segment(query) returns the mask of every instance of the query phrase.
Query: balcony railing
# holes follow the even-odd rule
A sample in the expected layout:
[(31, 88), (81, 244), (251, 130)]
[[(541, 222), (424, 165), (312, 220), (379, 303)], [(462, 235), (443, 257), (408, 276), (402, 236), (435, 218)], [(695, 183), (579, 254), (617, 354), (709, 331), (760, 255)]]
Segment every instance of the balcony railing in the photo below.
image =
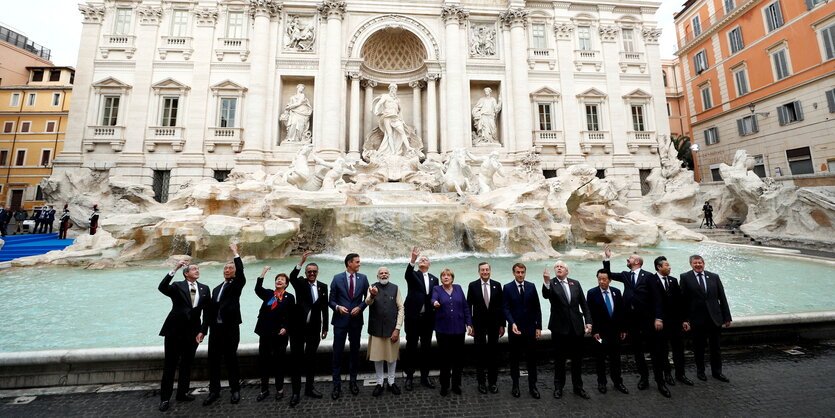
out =
[(136, 49), (135, 46), (135, 42), (136, 36), (132, 35), (120, 35), (112, 34), (110, 35), (104, 35), (104, 39), (100, 48), (100, 52), (103, 58), (107, 58), (112, 51), (123, 51), (128, 59), (131, 59)]
[(218, 145), (230, 145), (232, 149), (236, 153), (241, 151), (243, 140), (243, 128), (214, 127), (210, 127), (208, 136), (205, 140), (206, 150), (208, 152), (214, 152)]
[(248, 57), (249, 53), (248, 39), (244, 38), (218, 38), (218, 46), (215, 50), (216, 56), (219, 61), (222, 61), (225, 54), (229, 53), (233, 54), (236, 53), (240, 55), (242, 61), (246, 61)]
[(690, 31), (685, 32), (684, 36), (680, 37), (678, 41), (678, 46), (680, 50), (683, 47), (688, 43), (697, 37), (706, 32), (724, 18), (727, 14), (740, 7), (744, 4), (750, 1), (755, 1), (753, 0), (736, 0), (733, 6), (729, 10), (725, 10), (725, 6), (720, 7), (712, 16), (711, 14), (706, 22), (701, 22), (701, 30), (699, 34), (695, 34), (694, 32)]
[(638, 67), (641, 73), (645, 72), (647, 67), (645, 59), (643, 52), (636, 52), (634, 51), (630, 52), (624, 51), (620, 51), (620, 60), (619, 65), (622, 72), (626, 72), (629, 66)]
[(162, 44), (159, 49), (160, 60), (161, 59), (165, 60), (169, 52), (178, 52), (182, 53), (185, 60), (189, 60), (193, 51), (192, 44), (192, 37), (170, 36), (164, 36), (162, 39)]
[(648, 147), (651, 153), (658, 153), (658, 144), (655, 131), (627, 131), (627, 143), (630, 153), (636, 153), (640, 147)]
[(644, 61), (644, 52), (632, 52), (620, 51), (620, 57), (621, 61), (642, 62)]
[(594, 50), (575, 50), (574, 57), (575, 67), (577, 71), (581, 70), (584, 64), (589, 64), (594, 65), (596, 70), (599, 71), (602, 66), (601, 56), (600, 51)]
[(122, 150), (125, 142), (124, 136), (125, 128), (121, 126), (88, 126), (83, 141), (83, 146), (86, 151), (90, 152), (94, 151), (97, 144), (106, 144), (110, 145), (113, 151), (118, 152)]
[(534, 146), (538, 148), (543, 147), (554, 147), (557, 153), (561, 154), (565, 152), (565, 141), (561, 131), (545, 130), (534, 131)]
[(531, 70), (534, 69), (536, 62), (543, 62), (548, 64), (550, 69), (552, 70), (555, 68), (556, 64), (555, 54), (553, 50), (546, 48), (528, 48), (528, 63)]
[(177, 152), (181, 152), (185, 141), (184, 138), (184, 128), (180, 127), (167, 127), (158, 126), (154, 127), (149, 127), (147, 131), (145, 143), (147, 152), (151, 152), (155, 151), (157, 146), (163, 144), (171, 145), (174, 151)]
[(607, 131), (582, 131), (580, 143), (582, 151), (586, 154), (590, 153), (593, 147), (603, 147), (604, 153), (608, 154), (612, 152), (612, 144)]

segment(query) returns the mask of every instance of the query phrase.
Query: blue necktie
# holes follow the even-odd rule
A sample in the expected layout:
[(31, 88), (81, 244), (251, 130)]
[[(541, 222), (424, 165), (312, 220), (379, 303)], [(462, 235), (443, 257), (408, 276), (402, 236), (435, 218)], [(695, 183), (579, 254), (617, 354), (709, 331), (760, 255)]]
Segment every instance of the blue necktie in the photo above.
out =
[(610, 299), (608, 294), (608, 290), (604, 290), (606, 291), (603, 291), (605, 303), (610, 317), (611, 319), (613, 316), (613, 307)]

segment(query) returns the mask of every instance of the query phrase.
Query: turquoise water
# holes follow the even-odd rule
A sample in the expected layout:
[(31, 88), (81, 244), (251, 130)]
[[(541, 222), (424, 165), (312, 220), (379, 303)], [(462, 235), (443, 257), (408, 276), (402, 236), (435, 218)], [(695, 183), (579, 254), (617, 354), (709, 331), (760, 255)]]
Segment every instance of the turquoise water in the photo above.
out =
[[(170, 308), (170, 300), (156, 290), (159, 283), (171, 266), (155, 266), (104, 270), (41, 267), (2, 271), (0, 281), (0, 351), (18, 351), (79, 348), (163, 345), (158, 332)], [(654, 271), (651, 260), (662, 254), (669, 257), (675, 276), (689, 269), (687, 262), (689, 255), (699, 253), (706, 259), (707, 270), (719, 273), (724, 284), (733, 316), (803, 312), (835, 309), (830, 287), (835, 273), (835, 265), (816, 261), (767, 256), (755, 251), (724, 246), (674, 242), (666, 242), (657, 248), (642, 249), (646, 270)], [(511, 267), (517, 260), (509, 257), (462, 255), (454, 258), (434, 259), (430, 271), (437, 276), (442, 268), (452, 268), (456, 274), (456, 283), (464, 285), (477, 279), (477, 264), (481, 261), (491, 262), (494, 279), (504, 284), (512, 280)], [(265, 260), (245, 264), (248, 282), (241, 298), (243, 321), (240, 342), (258, 342), (253, 331), (260, 302), (253, 290), (257, 276), (265, 265), (272, 265), (271, 278), (281, 271), (289, 274), (299, 258)], [(387, 265), (392, 273), (392, 281), (406, 291), (403, 275), (408, 258), (393, 260), (364, 260), (361, 269), (373, 283), (377, 267)], [(596, 285), (595, 272), (602, 266), (599, 261), (568, 261), (571, 277), (580, 281), (584, 291)], [(320, 279), (329, 284), (333, 275), (343, 271), (342, 256), (313, 256), (308, 260), (320, 265)], [(222, 281), (222, 265), (201, 267), (201, 282), (213, 288)], [(554, 261), (527, 262), (528, 280), (541, 285), (543, 268), (552, 266)], [(613, 257), (613, 270), (625, 270), (625, 255)], [(543, 319), (547, 325), (549, 304), (543, 299)]]

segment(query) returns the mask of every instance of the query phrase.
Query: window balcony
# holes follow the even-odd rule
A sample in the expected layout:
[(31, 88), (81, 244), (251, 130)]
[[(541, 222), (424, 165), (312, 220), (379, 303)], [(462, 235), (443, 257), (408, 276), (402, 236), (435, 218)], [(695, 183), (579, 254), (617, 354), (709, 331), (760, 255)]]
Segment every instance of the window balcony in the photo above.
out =
[(125, 128), (121, 126), (88, 126), (83, 141), (83, 147), (88, 152), (94, 151), (97, 144), (108, 144), (114, 152), (121, 152), (125, 142), (125, 137), (124, 139)]
[(537, 63), (540, 62), (548, 64), (550, 70), (554, 69), (556, 65), (555, 53), (552, 49), (546, 48), (528, 48), (528, 61), (529, 67), (532, 71)]
[(627, 131), (627, 143), (630, 153), (634, 154), (638, 151), (640, 147), (649, 147), (650, 152), (654, 154), (658, 152), (658, 144), (655, 131)]
[(547, 147), (551, 147), (555, 149), (557, 154), (563, 154), (565, 151), (565, 140), (562, 131), (546, 130), (538, 130), (534, 132), (534, 146), (539, 149)]
[(181, 152), (185, 141), (184, 136), (184, 128), (180, 127), (149, 127), (146, 134), (145, 144), (147, 152), (155, 152), (157, 145), (170, 144), (175, 152)]
[(604, 153), (608, 154), (612, 152), (612, 143), (608, 131), (581, 131), (580, 145), (583, 153), (588, 155), (594, 147), (598, 147), (603, 148)]
[(165, 60), (168, 54), (172, 52), (177, 52), (182, 53), (185, 60), (189, 60), (193, 52), (192, 43), (192, 37), (170, 36), (163, 36), (161, 45), (159, 49), (159, 53), (160, 59)]
[(241, 61), (246, 61), (250, 52), (247, 38), (220, 38), (219, 37), (217, 47), (215, 51), (218, 61), (222, 61), (225, 54), (239, 54)]
[(210, 126), (208, 136), (205, 140), (206, 148), (206, 152), (214, 152), (218, 145), (227, 145), (231, 146), (232, 150), (237, 153), (241, 151), (243, 142), (243, 128), (211, 127)]
[(601, 55), (600, 51), (594, 50), (575, 50), (574, 62), (576, 70), (581, 71), (584, 65), (593, 65), (596, 71), (600, 71), (602, 64)]
[(630, 66), (637, 67), (641, 73), (645, 72), (647, 67), (644, 54), (643, 52), (631, 52), (621, 51), (619, 65), (622, 72), (626, 72)]
[(127, 59), (131, 59), (136, 51), (135, 42), (136, 35), (104, 35), (104, 38), (100, 47), (100, 51), (102, 58), (107, 59), (110, 53), (114, 51), (119, 51), (124, 52)]

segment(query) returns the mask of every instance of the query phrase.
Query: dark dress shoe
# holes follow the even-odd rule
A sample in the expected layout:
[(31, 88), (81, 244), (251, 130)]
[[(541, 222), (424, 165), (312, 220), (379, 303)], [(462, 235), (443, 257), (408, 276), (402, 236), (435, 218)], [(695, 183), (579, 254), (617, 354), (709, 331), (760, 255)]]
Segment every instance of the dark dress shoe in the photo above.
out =
[(644, 378), (641, 378), (638, 383), (636, 387), (640, 390), (644, 390), (648, 389), (649, 383), (648, 385), (648, 380)]
[(312, 387), (310, 388), (305, 390), (305, 396), (310, 397), (317, 399), (321, 399), (323, 396), (323, 394), (314, 388)]
[(431, 377), (427, 377), (425, 378), (421, 378), (420, 384), (425, 387), (429, 389), (435, 389), (436, 387), (435, 383)]
[(231, 404), (235, 404), (239, 403), (240, 399), (240, 392), (233, 392), (232, 391), (230, 400)]
[(601, 394), (605, 394), (607, 391), (607, 386), (604, 384), (598, 384), (598, 390)]
[(277, 392), (276, 393), (274, 399), (276, 400), (280, 400), (284, 398), (284, 391), (282, 390)]
[(697, 378), (702, 381), (707, 381), (707, 377), (705, 373), (703, 372), (697, 372)]
[(405, 381), (404, 387), (406, 391), (412, 391), (413, 389), (413, 378), (411, 377), (407, 377)]
[(658, 390), (663, 396), (667, 398), (671, 398), (671, 393), (670, 391), (664, 383), (659, 383), (658, 386)]
[(383, 393), (384, 389), (382, 385), (378, 384), (377, 384), (374, 389), (372, 393), (373, 398), (374, 397), (378, 397)]
[(341, 386), (334, 386), (332, 392), (331, 396), (332, 400), (338, 400), (341, 395)]
[(448, 396), (449, 392), (449, 389), (445, 387), (442, 387), (440, 390), (440, 395), (444, 397)]
[(624, 394), (629, 394), (629, 392), (625, 385), (621, 382), (621, 383), (614, 384), (614, 388), (620, 392)]
[(294, 393), (292, 396), (290, 401), (289, 404), (290, 407), (294, 407), (300, 403), (300, 398), (299, 394)]
[(193, 401), (197, 398), (194, 396), (189, 394), (186, 394), (182, 395), (178, 395), (175, 399), (179, 402), (188, 402)]
[(682, 383), (689, 386), (693, 386), (694, 384), (694, 382), (684, 375), (680, 375), (682, 376), (677, 376), (676, 379), (677, 380)]
[(583, 388), (574, 388), (573, 391), (574, 394), (584, 399), (590, 399), (590, 397), (587, 393)]
[(256, 401), (259, 402), (264, 400), (265, 399), (269, 396), (269, 391), (262, 391), (264, 392), (260, 392), (256, 398)]
[(462, 395), (462, 388), (459, 386), (453, 386), (452, 389), (451, 389), (454, 394), (458, 395)]
[(494, 394), (497, 394), (499, 391), (497, 384), (493, 384), (489, 386), (489, 391)]
[(359, 394), (359, 388), (357, 382), (350, 382), (349, 387), (351, 394), (355, 396)]
[(170, 406), (170, 402), (166, 400), (167, 401), (161, 401), (159, 405), (159, 411), (164, 412), (168, 410)]
[(388, 386), (388, 391), (395, 395), (399, 395), (401, 394), (401, 390), (400, 389), (396, 383), (395, 383)]
[(518, 384), (513, 384), (511, 392), (512, 396), (518, 398), (521, 396), (520, 390)]
[(530, 387), (529, 390), (529, 392), (532, 398), (536, 399), (540, 399), (541, 397), (541, 396), (537, 388), (535, 387)]
[(217, 393), (211, 392), (203, 402), (203, 406), (207, 406), (210, 405), (219, 399), (220, 395)]
[(669, 374), (665, 374), (664, 376), (664, 380), (667, 385), (671, 386), (675, 386), (675, 381), (671, 375)]
[(716, 374), (713, 374), (713, 377), (718, 380), (723, 382), (728, 383), (729, 381), (729, 379), (727, 377), (720, 373)]
[(561, 399), (563, 395), (563, 389), (561, 388), (556, 388), (553, 393), (553, 397), (556, 399)]
[(482, 394), (486, 394), (488, 393), (486, 385), (482, 383), (479, 383), (478, 386), (478, 392)]

